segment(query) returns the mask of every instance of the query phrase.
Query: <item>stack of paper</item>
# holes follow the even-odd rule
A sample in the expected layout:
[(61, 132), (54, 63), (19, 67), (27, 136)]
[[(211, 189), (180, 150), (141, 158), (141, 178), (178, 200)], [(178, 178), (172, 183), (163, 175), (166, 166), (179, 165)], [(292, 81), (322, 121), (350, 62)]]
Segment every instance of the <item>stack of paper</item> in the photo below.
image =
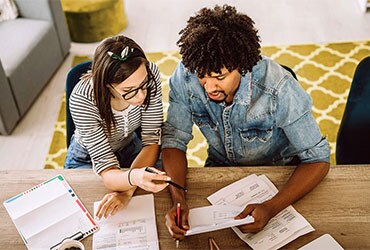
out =
[[(94, 234), (93, 241), (93, 250), (116, 250), (120, 249), (143, 250), (155, 250), (159, 249), (154, 203), (154, 198), (153, 194), (148, 194), (146, 195), (134, 196), (126, 207), (118, 212), (113, 216), (106, 218), (103, 217), (98, 223), (101, 229), (98, 233)], [(100, 202), (94, 202), (94, 213), (95, 215)]]
[[(270, 220), (263, 230), (255, 234), (250, 233), (244, 234), (237, 228), (233, 226), (233, 229), (239, 237), (254, 249), (277, 249), (287, 244), (302, 235), (314, 231), (314, 229), (303, 216), (298, 213), (292, 206), (289, 206)], [(272, 198), (278, 191), (271, 181), (265, 175), (258, 176), (253, 174), (223, 188), (217, 192), (206, 198), (214, 205), (229, 204), (240, 206), (244, 206), (254, 203), (261, 203)]]

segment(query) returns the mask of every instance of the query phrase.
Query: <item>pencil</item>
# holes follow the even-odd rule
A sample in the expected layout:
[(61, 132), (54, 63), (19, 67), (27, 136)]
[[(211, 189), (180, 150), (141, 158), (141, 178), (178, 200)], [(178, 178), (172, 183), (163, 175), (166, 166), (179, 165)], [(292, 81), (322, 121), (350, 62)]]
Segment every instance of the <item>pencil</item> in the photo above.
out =
[[(215, 248), (216, 250), (220, 250), (220, 247), (219, 247), (214, 239), (214, 238), (211, 237), (210, 240), (212, 244)], [(212, 248), (213, 250), (213, 247)]]

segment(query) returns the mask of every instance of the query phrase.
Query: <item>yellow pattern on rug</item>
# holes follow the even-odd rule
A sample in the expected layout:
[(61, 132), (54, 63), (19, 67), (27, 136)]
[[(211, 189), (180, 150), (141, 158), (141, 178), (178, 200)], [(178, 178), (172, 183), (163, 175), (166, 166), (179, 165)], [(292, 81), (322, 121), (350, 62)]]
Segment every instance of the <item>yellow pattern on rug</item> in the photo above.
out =
[[(281, 64), (291, 67), (297, 75), (299, 81), (305, 90), (309, 93), (313, 100), (313, 113), (320, 127), (322, 134), (326, 136), (329, 142), (331, 150), (331, 163), (335, 165), (335, 145), (337, 133), (343, 113), (353, 75), (357, 64), (364, 58), (370, 55), (370, 41), (361, 41), (357, 42), (346, 42), (322, 44), (289, 45), (287, 46), (266, 46), (262, 48), (262, 54), (268, 56)], [(49, 152), (46, 159), (45, 168), (63, 168), (64, 161), (66, 153), (65, 124), (65, 97), (63, 97), (62, 103), (59, 114)], [(177, 51), (166, 51), (168, 52), (151, 53), (147, 53), (148, 59), (157, 64), (161, 72), (161, 77), (163, 88), (163, 98), (165, 114), (168, 108), (168, 92), (169, 90), (168, 81), (177, 64), (181, 58)], [(198, 128), (194, 126), (193, 131), (194, 139), (190, 142), (187, 153), (189, 167), (203, 167), (207, 154), (207, 143)], [(80, 62), (89, 59), (85, 57), (75, 57)]]

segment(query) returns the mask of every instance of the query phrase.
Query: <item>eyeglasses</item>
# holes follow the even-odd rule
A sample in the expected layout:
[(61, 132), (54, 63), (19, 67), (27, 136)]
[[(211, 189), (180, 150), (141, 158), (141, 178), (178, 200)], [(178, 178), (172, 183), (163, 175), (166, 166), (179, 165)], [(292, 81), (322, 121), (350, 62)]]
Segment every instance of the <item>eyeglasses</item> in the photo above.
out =
[(144, 91), (145, 90), (147, 90), (150, 86), (151, 88), (151, 81), (152, 79), (148, 73), (147, 80), (137, 88), (131, 90), (122, 95), (123, 99), (125, 100), (129, 100), (136, 96), (136, 95), (140, 89)]

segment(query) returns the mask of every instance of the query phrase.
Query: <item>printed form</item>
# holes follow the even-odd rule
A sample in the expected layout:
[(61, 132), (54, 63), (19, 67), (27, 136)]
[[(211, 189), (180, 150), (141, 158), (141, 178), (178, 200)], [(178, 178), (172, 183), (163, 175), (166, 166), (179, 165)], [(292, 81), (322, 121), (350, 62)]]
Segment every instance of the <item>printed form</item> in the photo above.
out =
[[(118, 212), (113, 216), (106, 218), (102, 217), (100, 221), (98, 219), (97, 221), (101, 229), (93, 235), (93, 250), (119, 250), (123, 249), (144, 250), (155, 250), (159, 249), (158, 237), (155, 217), (154, 198), (153, 194), (148, 194), (146, 195), (134, 196), (126, 207)], [(94, 202), (94, 213), (95, 215), (100, 202)]]
[[(233, 229), (239, 237), (254, 249), (277, 249), (287, 244), (302, 235), (314, 231), (314, 229), (303, 216), (296, 211), (292, 206), (289, 206), (270, 220), (263, 230), (256, 234), (250, 233), (245, 234), (235, 227)], [(225, 187), (206, 198), (214, 205), (227, 204), (244, 207), (249, 204), (254, 203), (261, 203), (272, 198), (278, 191), (272, 182), (264, 175), (258, 176), (253, 174)]]
[(213, 231), (230, 227), (254, 222), (253, 216), (248, 216), (244, 219), (236, 220), (233, 218), (243, 211), (244, 207), (235, 206), (231, 205), (212, 205), (203, 207), (195, 208), (189, 210), (189, 223), (190, 229), (186, 233), (187, 236), (201, 233)]

